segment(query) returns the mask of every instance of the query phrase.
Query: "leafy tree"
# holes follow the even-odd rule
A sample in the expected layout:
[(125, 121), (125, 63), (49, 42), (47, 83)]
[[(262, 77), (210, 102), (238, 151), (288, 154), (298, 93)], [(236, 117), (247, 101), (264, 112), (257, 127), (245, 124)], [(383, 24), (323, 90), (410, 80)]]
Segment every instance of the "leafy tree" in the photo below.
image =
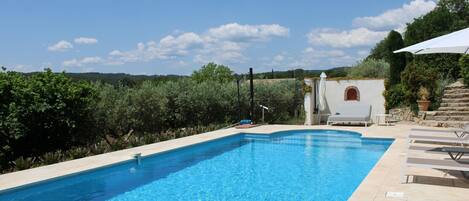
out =
[[(403, 44), (397, 31), (391, 31), (387, 37), (378, 43), (372, 50), (370, 55), (366, 58), (383, 59), (391, 65), (390, 81), (389, 84), (393, 85), (399, 83), (399, 79), (400, 73), (406, 64), (402, 57), (402, 54), (393, 54), (392, 51), (403, 47), (408, 46), (436, 37), (465, 28), (469, 26), (469, 1), (465, 0), (440, 0), (436, 8), (432, 11), (408, 24), (404, 36), (404, 44)], [(460, 55), (454, 54), (440, 54), (416, 55), (406, 54), (408, 63), (416, 59), (420, 63), (425, 63), (441, 72), (443, 77), (448, 77), (452, 79), (458, 78), (460, 69), (457, 64)]]
[(201, 82), (207, 81), (226, 82), (233, 81), (235, 78), (230, 68), (226, 66), (213, 63), (208, 63), (198, 70), (193, 72), (191, 76), (193, 80), (200, 83)]
[(386, 78), (389, 74), (389, 64), (383, 60), (378, 60), (370, 58), (363, 61), (359, 63), (355, 66), (349, 69), (348, 76), (354, 78)]
[(403, 85), (406, 92), (406, 96), (405, 98), (408, 103), (416, 110), (416, 102), (418, 99), (418, 92), (421, 86), (427, 88), (430, 92), (430, 99), (431, 101), (435, 100), (435, 90), (437, 86), (436, 80), (439, 80), (440, 76), (434, 68), (430, 68), (426, 63), (421, 63), (414, 61), (409, 63), (401, 75), (401, 80)]
[[(465, 0), (442, 0), (438, 2), (438, 6), (432, 11), (422, 17), (418, 18), (407, 26), (404, 36), (404, 42), (406, 46), (412, 45), (420, 42), (465, 28), (469, 26), (469, 1)], [(458, 62), (460, 55), (456, 54), (440, 54), (418, 55), (412, 55), (408, 54), (408, 61), (416, 60), (419, 63), (424, 63), (430, 67), (435, 69), (442, 73), (442, 77), (448, 77), (454, 79), (458, 78), (460, 74), (460, 70)]]
[[(415, 106), (416, 95), (418, 88), (416, 90), (414, 85), (429, 85), (432, 96), (433, 109), (436, 107), (441, 99), (443, 86), (449, 82), (456, 79), (465, 74), (464, 69), (458, 62), (461, 55), (457, 54), (438, 54), (418, 55), (406, 54), (406, 62), (403, 62), (401, 55), (389, 53), (402, 46), (397, 33), (390, 33), (388, 37), (376, 44), (367, 58), (383, 59), (390, 63), (391, 67), (390, 79), (387, 86), (386, 99), (388, 108), (402, 104), (411, 104)], [(465, 0), (439, 0), (436, 8), (425, 15), (416, 19), (411, 23), (407, 24), (406, 30), (403, 34), (404, 38), (404, 46), (408, 46), (465, 28), (469, 26), (469, 1)], [(398, 76), (400, 73), (402, 86), (388, 86), (389, 85), (398, 85)], [(403, 89), (406, 95), (404, 100), (396, 98), (401, 95)], [(404, 72), (400, 67), (404, 65), (393, 65), (399, 63), (407, 63)], [(390, 40), (392, 36), (395, 40)]]
[(130, 78), (126, 77), (123, 78), (118, 81), (118, 83), (119, 85), (127, 87), (135, 87), (133, 86), (137, 85), (137, 82), (134, 80)]
[(379, 59), (383, 59), (385, 61), (389, 63), (390, 67), (389, 82), (386, 83), (391, 86), (400, 83), (400, 74), (404, 69), (406, 65), (406, 56), (402, 53), (395, 54), (394, 51), (400, 49), (404, 47), (404, 43), (401, 34), (394, 30), (389, 33), (387, 37), (378, 43), (376, 45), (372, 50), (370, 54), (367, 58)]
[(370, 52), (370, 55), (365, 59), (382, 59), (386, 60), (389, 54), (387, 46), (387, 37), (386, 37), (375, 45)]
[(461, 70), (461, 76), (463, 79), (465, 84), (469, 86), (469, 55), (465, 55), (460, 58), (459, 63)]
[(384, 93), (384, 95), (386, 102), (385, 106), (387, 110), (400, 106), (406, 103), (406, 92), (405, 88), (403, 84), (398, 84), (391, 86), (390, 86), (387, 84), (385, 84), (389, 86)]
[[(10, 163), (18, 169), (31, 167), (42, 161), (48, 164), (63, 159), (60, 149), (73, 158), (85, 156), (92, 152), (101, 153), (105, 150), (116, 150), (128, 147), (132, 144), (141, 146), (140, 138), (148, 143), (186, 135), (182, 133), (164, 133), (169, 130), (185, 128), (195, 128), (213, 125), (228, 125), (238, 121), (239, 115), (236, 83), (211, 80), (200, 82), (187, 78), (164, 82), (144, 81), (131, 87), (122, 84), (118, 86), (99, 82), (92, 84), (88, 82), (73, 81), (62, 73), (53, 73), (49, 70), (28, 76), (12, 72), (0, 72), (0, 171), (10, 168)], [(274, 81), (257, 80), (255, 90), (255, 104), (267, 105), (270, 109), (265, 118), (266, 122), (275, 122), (287, 120), (293, 117), (301, 104), (300, 90), (295, 90), (301, 83), (296, 80)], [(249, 108), (249, 82), (241, 82), (241, 116), (247, 116)], [(110, 149), (96, 146), (96, 142), (108, 144)], [(260, 118), (261, 111), (260, 107), (255, 107), (255, 116)], [(93, 143), (92, 150), (84, 148)], [(118, 141), (123, 138), (126, 144)], [(128, 142), (130, 138), (138, 141)], [(34, 158), (41, 158), (38, 163)]]
[(404, 54), (402, 53), (398, 53), (396, 54), (392, 52), (399, 49), (400, 49), (404, 47), (404, 43), (401, 35), (399, 32), (392, 30), (387, 37), (386, 42), (386, 46), (388, 54), (385, 58), (386, 61), (389, 62), (390, 68), (389, 84), (392, 86), (400, 83), (400, 79), (401, 73), (404, 69), (406, 65), (406, 59)]
[(0, 72), (0, 134), (1, 138), (0, 143), (1, 153), (7, 158), (12, 159), (21, 156), (28, 156), (34, 154), (38, 154), (58, 149), (69, 148), (74, 145), (86, 143), (90, 139), (94, 138), (94, 124), (92, 118), (92, 106), (94, 102), (96, 93), (94, 89), (89, 83), (81, 82), (74, 82), (63, 74), (56, 74), (51, 72), (51, 69), (44, 72), (35, 74), (29, 77), (13, 72)]
[(456, 15), (455, 20), (453, 25), (455, 29), (461, 29), (466, 28), (469, 22), (469, 2), (466, 0), (440, 0), (438, 4), (439, 4), (440, 7), (443, 7), (450, 11), (455, 17)]

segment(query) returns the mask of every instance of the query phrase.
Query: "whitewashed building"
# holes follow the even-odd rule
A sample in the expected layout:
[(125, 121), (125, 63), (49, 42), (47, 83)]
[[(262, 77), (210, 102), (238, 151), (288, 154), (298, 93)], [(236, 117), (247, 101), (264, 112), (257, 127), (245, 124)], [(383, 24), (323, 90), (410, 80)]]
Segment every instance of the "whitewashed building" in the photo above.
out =
[(318, 114), (318, 94), (319, 78), (305, 78), (305, 85), (310, 86), (310, 92), (306, 92), (304, 105), (306, 117), (305, 118), (305, 124), (308, 125), (318, 124), (318, 115), (324, 123), (327, 119), (328, 115), (337, 113), (336, 112), (337, 107), (343, 104), (351, 104), (359, 102), (361, 104), (371, 105), (371, 120), (376, 123), (376, 114), (385, 114), (385, 99), (383, 95), (385, 88), (384, 79), (362, 79), (338, 78), (326, 79), (326, 88), (325, 92), (326, 102), (325, 100), (326, 105), (325, 109)]

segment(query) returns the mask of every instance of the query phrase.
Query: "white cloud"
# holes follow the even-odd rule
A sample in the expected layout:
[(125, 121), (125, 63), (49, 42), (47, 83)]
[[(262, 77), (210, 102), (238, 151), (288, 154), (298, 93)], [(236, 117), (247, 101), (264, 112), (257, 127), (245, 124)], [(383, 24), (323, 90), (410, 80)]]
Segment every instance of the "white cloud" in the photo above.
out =
[(309, 47), (304, 49), (301, 55), (290, 64), (293, 67), (309, 68), (314, 67), (329, 67), (345, 66), (355, 62), (360, 59), (358, 55), (351, 54), (342, 50), (338, 49), (331, 49), (327, 50), (321, 49), (316, 49)]
[(316, 29), (307, 34), (308, 41), (312, 45), (321, 45), (330, 46), (336, 48), (347, 48), (359, 46), (368, 46), (372, 45), (381, 40), (387, 35), (387, 31), (373, 31), (366, 28), (358, 28), (355, 29), (343, 31), (331, 29)]
[(284, 55), (280, 54), (273, 57), (273, 59), (274, 62), (280, 62), (284, 61), (285, 57)]
[(48, 47), (48, 49), (49, 51), (62, 52), (67, 50), (73, 48), (73, 45), (69, 42), (65, 40), (62, 40), (60, 41), (55, 44)]
[(106, 61), (99, 57), (84, 57), (80, 59), (75, 59), (67, 60), (62, 63), (63, 66), (68, 67), (79, 67), (90, 64), (101, 64)]
[(369, 55), (370, 51), (371, 50), (359, 50), (358, 49), (357, 54), (364, 57), (368, 55)]
[(134, 62), (143, 62), (150, 61), (154, 59), (176, 59), (180, 57), (184, 57), (190, 55), (195, 55), (192, 60), (197, 63), (204, 63), (210, 61), (224, 63), (240, 63), (244, 62), (248, 59), (243, 55), (243, 51), (249, 47), (253, 42), (264, 42), (276, 37), (288, 37), (289, 29), (276, 24), (268, 25), (241, 25), (236, 23), (232, 23), (209, 29), (204, 33), (199, 34), (192, 32), (179, 33), (178, 35), (169, 35), (162, 38), (157, 42), (153, 41), (138, 44), (136, 49), (126, 51), (114, 50), (109, 53), (110, 61), (116, 61), (121, 63)]
[(429, 0), (414, 0), (408, 4), (404, 4), (402, 7), (385, 11), (385, 12), (377, 16), (372, 16), (360, 17), (353, 19), (353, 24), (357, 27), (365, 27), (371, 29), (380, 29), (384, 30), (395, 29), (402, 29), (405, 25), (405, 24), (413, 21), (413, 19), (421, 16), (431, 11), (436, 7), (436, 2)]
[(234, 51), (230, 51), (222, 52), (213, 51), (213, 53), (209, 54), (198, 54), (194, 57), (193, 61), (200, 64), (204, 64), (209, 62), (222, 63), (226, 64), (237, 63), (244, 63), (249, 59), (241, 53), (239, 52)]
[(412, 22), (414, 18), (419, 17), (431, 11), (436, 7), (436, 2), (429, 0), (414, 0), (409, 3), (404, 4), (398, 8), (388, 10), (376, 16), (357, 17), (353, 21), (354, 28), (347, 30), (341, 30), (326, 28), (315, 29), (307, 34), (308, 41), (311, 46), (304, 50), (301, 58), (297, 59), (296, 64), (300, 66), (319, 65), (349, 65), (365, 57), (369, 54), (369, 49), (382, 39), (386, 37), (389, 31), (394, 29), (398, 31), (403, 32), (407, 23)]
[(261, 59), (265, 62), (264, 63), (263, 65), (270, 67), (284, 67), (288, 66), (288, 64), (292, 62), (293, 58), (289, 56), (288, 55), (287, 53), (283, 52), (278, 54), (277, 54), (272, 57), (265, 57)]
[(31, 68), (31, 65), (17, 64), (19, 65), (14, 65), (13, 64), (12, 69), (6, 69), (9, 70), (21, 72), (23, 72), (27, 71), (28, 68)]
[(190, 47), (194, 45), (203, 43), (203, 40), (199, 35), (192, 32), (187, 32), (189, 33), (183, 33), (175, 37), (171, 35), (169, 35), (161, 39), (159, 42), (162, 48), (170, 48), (185, 49)]
[(75, 44), (83, 44), (87, 45), (94, 44), (98, 43), (98, 40), (96, 38), (84, 37), (77, 37), (79, 38), (75, 38), (74, 41)]
[(147, 44), (141, 42), (137, 44), (137, 45), (136, 49), (126, 51), (114, 50), (109, 53), (108, 63), (112, 63), (116, 65), (131, 62), (144, 62), (152, 60), (157, 58), (160, 59), (165, 59), (169, 57), (164, 54), (164, 53), (157, 45), (157, 43), (153, 41), (150, 41), (146, 43)]
[(289, 29), (285, 27), (281, 26), (277, 24), (265, 25), (266, 24), (260, 25), (242, 25), (235, 23), (232, 23), (224, 25), (218, 27), (209, 29), (208, 36), (217, 39), (227, 40), (234, 41), (263, 41), (271, 39), (273, 37), (284, 37), (289, 35)]
[(306, 48), (303, 52), (304, 54), (309, 55), (312, 57), (317, 58), (338, 57), (346, 56), (346, 54), (344, 51), (340, 50), (317, 50), (310, 47), (308, 48)]

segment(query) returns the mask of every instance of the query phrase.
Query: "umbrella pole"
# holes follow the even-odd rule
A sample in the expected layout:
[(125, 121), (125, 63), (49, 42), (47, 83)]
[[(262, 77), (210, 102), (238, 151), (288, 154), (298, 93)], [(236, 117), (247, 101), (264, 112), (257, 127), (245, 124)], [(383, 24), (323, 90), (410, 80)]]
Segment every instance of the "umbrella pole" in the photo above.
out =
[(318, 125), (321, 125), (320, 113), (320, 109), (318, 109), (318, 116), (317, 114), (318, 121)]

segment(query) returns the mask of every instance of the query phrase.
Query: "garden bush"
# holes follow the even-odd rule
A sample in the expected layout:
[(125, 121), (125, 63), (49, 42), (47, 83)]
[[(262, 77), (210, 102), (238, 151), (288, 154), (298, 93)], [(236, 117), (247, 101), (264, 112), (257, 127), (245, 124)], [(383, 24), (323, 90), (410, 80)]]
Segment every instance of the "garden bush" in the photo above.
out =
[[(134, 85), (125, 84), (115, 85), (73, 81), (61, 73), (53, 73), (48, 70), (29, 76), (12, 72), (0, 72), (0, 162), (1, 171), (17, 170), (34, 166), (83, 157), (150, 143), (182, 137), (213, 130), (238, 122), (240, 113), (242, 118), (249, 118), (249, 82), (241, 80), (240, 99), (241, 108), (238, 104), (237, 85), (235, 81), (228, 79), (200, 79), (182, 78), (177, 80), (162, 82), (144, 81)], [(271, 82), (255, 81), (255, 120), (259, 123), (261, 116), (261, 104), (270, 108), (265, 114), (265, 122), (287, 121), (297, 113), (302, 103), (301, 86), (299, 81), (288, 80)]]
[(73, 82), (63, 74), (56, 74), (49, 70), (27, 77), (21, 74), (13, 72), (0, 72), (0, 154), (3, 158), (3, 166), (8, 161), (21, 156), (26, 157), (60, 149), (67, 149), (75, 145), (85, 144), (95, 137), (94, 132), (94, 122), (92, 117), (93, 107), (96, 96), (96, 92), (90, 83), (82, 82)]
[(465, 85), (469, 86), (469, 55), (463, 55), (459, 60), (459, 64), (461, 71), (461, 77), (463, 78)]
[(398, 107), (404, 104), (405, 104), (406, 100), (405, 101), (406, 91), (404, 85), (400, 84), (395, 84), (397, 85), (390, 86), (390, 88), (385, 91), (384, 94), (386, 102), (385, 105), (386, 110), (387, 110)]
[(382, 59), (377, 59), (369, 58), (359, 63), (350, 69), (348, 73), (348, 76), (354, 78), (384, 78), (388, 77), (390, 72), (390, 68), (389, 63)]
[[(145, 81), (140, 87), (130, 88), (122, 86), (118, 87), (105, 84), (97, 84), (96, 86), (100, 92), (96, 110), (96, 114), (100, 127), (106, 129), (101, 132), (114, 137), (125, 135), (132, 131), (139, 135), (143, 133), (155, 133), (173, 128), (193, 127), (199, 125), (234, 123), (239, 120), (239, 109), (237, 95), (237, 87), (235, 82), (225, 82), (207, 81), (199, 83), (190, 79), (181, 79), (181, 80), (155, 84), (150, 81)], [(280, 81), (275, 83), (255, 82), (255, 116), (258, 121), (261, 117), (261, 104), (271, 108), (266, 112), (265, 121), (270, 122), (289, 119), (294, 115), (294, 111), (302, 102), (301, 90), (294, 88), (301, 86), (299, 81)], [(243, 118), (248, 118), (249, 110), (249, 82), (242, 82), (240, 92), (241, 113)]]
[(417, 112), (417, 104), (416, 102), (419, 98), (418, 94), (420, 87), (425, 87), (430, 93), (429, 98), (432, 102), (436, 100), (435, 92), (437, 88), (437, 82), (440, 78), (438, 72), (434, 68), (430, 68), (426, 63), (420, 63), (416, 61), (412, 61), (414, 62), (409, 63), (401, 75), (401, 80), (403, 85), (406, 92), (405, 98), (407, 103), (410, 104), (413, 110)]

